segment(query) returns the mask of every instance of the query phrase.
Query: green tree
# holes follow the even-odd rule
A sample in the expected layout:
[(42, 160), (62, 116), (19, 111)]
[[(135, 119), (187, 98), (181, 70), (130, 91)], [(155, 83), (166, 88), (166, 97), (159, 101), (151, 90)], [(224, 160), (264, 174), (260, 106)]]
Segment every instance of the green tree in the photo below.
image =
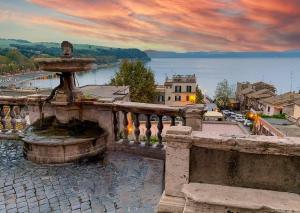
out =
[(154, 74), (150, 68), (146, 68), (142, 62), (138, 61), (133, 61), (125, 60), (121, 63), (119, 71), (115, 75), (113, 79), (111, 79), (111, 85), (120, 86), (129, 86), (130, 94), (131, 101), (136, 102), (150, 103), (153, 102), (155, 95), (155, 90), (156, 86), (155, 85)]
[(230, 86), (227, 80), (225, 78), (224, 80), (218, 83), (216, 89), (215, 94), (215, 98), (217, 106), (222, 109), (226, 108), (228, 105), (230, 98), (233, 94), (233, 90)]
[(198, 86), (197, 84), (196, 89), (196, 96), (195, 103), (198, 104), (203, 104), (204, 102), (204, 96), (201, 90)]

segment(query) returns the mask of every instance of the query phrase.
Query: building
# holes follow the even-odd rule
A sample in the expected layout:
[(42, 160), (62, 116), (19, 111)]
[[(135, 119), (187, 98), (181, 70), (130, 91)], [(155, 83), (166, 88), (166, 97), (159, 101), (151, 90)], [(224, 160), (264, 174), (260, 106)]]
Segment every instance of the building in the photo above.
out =
[(83, 92), (85, 96), (87, 96), (91, 98), (102, 99), (100, 100), (110, 101), (114, 100), (119, 101), (130, 101), (130, 96), (129, 87), (127, 86), (118, 86), (100, 85), (85, 85), (87, 86), (80, 87), (81, 91)]
[(263, 114), (271, 116), (285, 113), (289, 116), (296, 118), (296, 119), (300, 117), (300, 106), (299, 108), (300, 100), (300, 94), (298, 93), (293, 92), (289, 92), (283, 94), (271, 97), (261, 100), (260, 101), (261, 108), (263, 109)]
[(283, 113), (285, 113), (287, 115), (289, 119), (293, 121), (297, 121), (300, 122), (300, 100), (296, 100), (294, 103), (286, 105), (283, 109)]
[(161, 104), (165, 104), (171, 106), (183, 106), (195, 103), (197, 82), (195, 74), (191, 75), (173, 75), (171, 79), (167, 77), (165, 82), (164, 85), (158, 85), (156, 89), (156, 93), (155, 103)]
[(242, 111), (246, 110), (250, 110), (251, 108), (257, 111), (261, 111), (260, 106), (260, 100), (271, 97), (275, 96), (276, 89), (273, 85), (265, 83), (266, 82), (257, 82), (252, 84), (248, 82), (244, 83), (237, 82), (237, 86), (236, 93), (236, 98), (237, 100), (240, 104), (240, 108)]

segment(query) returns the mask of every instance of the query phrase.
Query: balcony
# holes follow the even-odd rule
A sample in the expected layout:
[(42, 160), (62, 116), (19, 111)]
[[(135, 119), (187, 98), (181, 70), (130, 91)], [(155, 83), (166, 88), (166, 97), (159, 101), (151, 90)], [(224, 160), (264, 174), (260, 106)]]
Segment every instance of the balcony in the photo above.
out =
[[(299, 138), (267, 136), (251, 136), (235, 127), (228, 127), (225, 123), (217, 124), (222, 131), (213, 128), (214, 123), (205, 123), (202, 119), (204, 111), (198, 108), (188, 107), (171, 107), (160, 105), (116, 101), (112, 102), (97, 100), (83, 100), (71, 106), (62, 105), (61, 103), (43, 104), (44, 96), (36, 95), (23, 97), (0, 97), (1, 114), (0, 155), (0, 210), (21, 209), (33, 208), (48, 211), (76, 211), (91, 212), (97, 208), (105, 212), (215, 212), (295, 212), (300, 211), (300, 182), (296, 177), (300, 176), (299, 164), (300, 160), (299, 156), (300, 144)], [(28, 117), (32, 123), (54, 115), (63, 123), (71, 117), (96, 122), (108, 133), (105, 155), (100, 158), (59, 166), (51, 166), (34, 164), (22, 158), (23, 144), (19, 138), (20, 132), (28, 123)], [(165, 120), (163, 116), (168, 116), (170, 120)], [(158, 120), (151, 119), (154, 114)], [(155, 135), (156, 141), (152, 140)]]

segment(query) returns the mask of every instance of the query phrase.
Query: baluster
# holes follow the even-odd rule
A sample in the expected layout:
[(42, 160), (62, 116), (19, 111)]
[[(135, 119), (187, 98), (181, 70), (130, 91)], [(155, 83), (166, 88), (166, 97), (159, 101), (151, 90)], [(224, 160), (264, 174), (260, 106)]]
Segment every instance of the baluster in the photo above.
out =
[(147, 114), (146, 117), (147, 117), (146, 122), (146, 146), (151, 146), (151, 119), (150, 121), (151, 115)]
[(22, 128), (25, 129), (27, 124), (26, 117), (26, 113), (24, 107), (25, 109), (25, 106), (21, 106), (20, 109), (20, 114), (21, 120)]
[(128, 128), (128, 124), (129, 124), (127, 116), (128, 112), (124, 111), (123, 112), (124, 117), (123, 121), (123, 125), (124, 129), (123, 130), (124, 136), (123, 140), (124, 142), (128, 142), (128, 135), (129, 131)]
[(6, 116), (5, 109), (4, 105), (0, 105), (0, 107), (1, 113), (0, 111), (1, 115), (0, 113), (1, 118), (1, 122), (2, 126), (3, 127), (2, 132), (6, 132), (7, 131), (6, 126)]
[(157, 135), (158, 139), (158, 142), (157, 147), (161, 148), (163, 147), (162, 140), (162, 134), (163, 126), (162, 117), (163, 117), (162, 115), (158, 115), (158, 119), (159, 118), (157, 127), (158, 131)]
[(186, 126), (186, 117), (182, 117), (182, 126)]
[(140, 144), (139, 135), (140, 137), (140, 131), (139, 127), (140, 127), (139, 117), (139, 113), (134, 113), (135, 118), (134, 121), (135, 131), (134, 129), (135, 138), (135, 142), (136, 144)]
[(12, 128), (12, 132), (17, 132), (16, 127), (16, 115), (14, 110), (14, 106), (12, 104), (10, 107), (10, 111), (9, 116), (10, 114)]
[(117, 111), (113, 111), (113, 119), (114, 131), (115, 141), (118, 141), (119, 137), (118, 136), (119, 129), (118, 122), (117, 112), (118, 113)]
[(176, 116), (171, 116), (171, 126), (175, 126), (175, 120)]

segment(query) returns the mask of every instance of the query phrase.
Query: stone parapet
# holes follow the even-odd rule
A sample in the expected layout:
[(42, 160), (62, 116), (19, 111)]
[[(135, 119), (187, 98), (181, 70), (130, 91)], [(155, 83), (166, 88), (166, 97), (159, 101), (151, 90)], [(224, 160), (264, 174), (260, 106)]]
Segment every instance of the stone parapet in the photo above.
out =
[(199, 147), (218, 150), (222, 150), (227, 151), (232, 150), (240, 152), (256, 154), (282, 155), (291, 156), (300, 156), (300, 138), (292, 137), (284, 137), (284, 138), (273, 136), (241, 135), (242, 136), (234, 135), (212, 135), (208, 133), (200, 132), (193, 132), (192, 137), (193, 135), (193, 145)]
[(256, 213), (293, 212), (300, 212), (300, 196), (297, 194), (254, 189), (216, 185), (196, 183), (184, 184), (182, 191), (183, 191), (186, 200), (183, 212), (188, 213), (204, 212), (206, 213), (225, 212)]
[(167, 205), (171, 205), (171, 201), (185, 197), (185, 206), (183, 212), (187, 213), (196, 212), (299, 212), (300, 187), (300, 181), (298, 177), (300, 176), (300, 138), (267, 136), (239, 135), (227, 135), (209, 134), (208, 132), (192, 131), (191, 127), (177, 127), (171, 127), (166, 134), (166, 162), (165, 193), (161, 200), (158, 212), (163, 212)]

